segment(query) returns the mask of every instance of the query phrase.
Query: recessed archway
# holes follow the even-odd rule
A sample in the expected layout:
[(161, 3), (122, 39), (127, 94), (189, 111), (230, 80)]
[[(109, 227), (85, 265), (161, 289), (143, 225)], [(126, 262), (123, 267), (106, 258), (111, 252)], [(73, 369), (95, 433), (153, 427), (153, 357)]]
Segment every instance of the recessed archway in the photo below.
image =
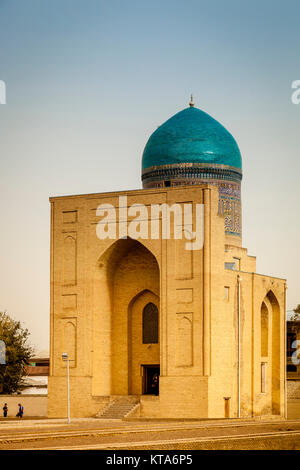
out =
[[(94, 286), (94, 329), (93, 334), (94, 338), (93, 381), (94, 394), (101, 395), (126, 395), (130, 393), (136, 393), (136, 386), (132, 384), (131, 370), (132, 364), (129, 359), (131, 353), (130, 326), (132, 316), (133, 298), (137, 301), (141, 293), (151, 292), (152, 298), (159, 307), (159, 265), (154, 255), (141, 243), (129, 238), (119, 240), (111, 245), (101, 256), (97, 263)], [(131, 336), (135, 334), (131, 332)]]
[(261, 391), (268, 394), (271, 400), (270, 407), (272, 414), (280, 414), (280, 356), (281, 352), (280, 345), (280, 310), (279, 303), (274, 293), (270, 290), (263, 301), (261, 307), (261, 373), (262, 375), (261, 380), (262, 382)]

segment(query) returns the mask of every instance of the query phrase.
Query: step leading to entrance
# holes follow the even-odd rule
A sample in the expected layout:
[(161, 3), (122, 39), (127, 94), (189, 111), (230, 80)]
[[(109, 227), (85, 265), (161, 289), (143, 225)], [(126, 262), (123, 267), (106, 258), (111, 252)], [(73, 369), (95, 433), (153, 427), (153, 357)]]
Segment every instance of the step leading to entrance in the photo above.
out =
[(107, 406), (96, 415), (97, 418), (106, 419), (121, 419), (128, 415), (139, 403), (139, 397), (130, 397), (126, 396), (124, 397), (116, 398), (110, 402)]

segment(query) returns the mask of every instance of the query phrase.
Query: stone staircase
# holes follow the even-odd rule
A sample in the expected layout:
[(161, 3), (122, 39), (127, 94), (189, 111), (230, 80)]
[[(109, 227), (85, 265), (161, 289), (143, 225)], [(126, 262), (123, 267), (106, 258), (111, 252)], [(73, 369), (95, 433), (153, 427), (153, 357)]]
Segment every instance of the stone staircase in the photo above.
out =
[(96, 415), (97, 418), (104, 419), (121, 419), (125, 417), (130, 413), (139, 405), (139, 398), (134, 396), (123, 396), (114, 399), (103, 409)]

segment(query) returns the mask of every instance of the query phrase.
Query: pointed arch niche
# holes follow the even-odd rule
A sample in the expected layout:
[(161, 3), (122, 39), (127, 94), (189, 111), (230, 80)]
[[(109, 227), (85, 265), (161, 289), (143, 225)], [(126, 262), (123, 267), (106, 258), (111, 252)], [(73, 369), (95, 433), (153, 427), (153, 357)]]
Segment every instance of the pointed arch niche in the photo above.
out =
[(270, 290), (264, 299), (261, 305), (261, 319), (260, 338), (261, 362), (260, 366), (261, 374), (261, 393), (266, 394), (266, 398), (269, 403), (267, 406), (272, 414), (280, 414), (280, 356), (281, 352), (280, 347), (280, 309), (278, 301), (274, 293)]
[(159, 308), (159, 287), (160, 283), (159, 266), (155, 257), (148, 248), (138, 241), (129, 238), (116, 241), (102, 254), (98, 260), (94, 274), (93, 293), (93, 359), (92, 370), (93, 396), (137, 394), (137, 377), (140, 372), (136, 362), (136, 353), (134, 344), (141, 339), (139, 330), (142, 319), (142, 311), (137, 322), (140, 305), (152, 302)]

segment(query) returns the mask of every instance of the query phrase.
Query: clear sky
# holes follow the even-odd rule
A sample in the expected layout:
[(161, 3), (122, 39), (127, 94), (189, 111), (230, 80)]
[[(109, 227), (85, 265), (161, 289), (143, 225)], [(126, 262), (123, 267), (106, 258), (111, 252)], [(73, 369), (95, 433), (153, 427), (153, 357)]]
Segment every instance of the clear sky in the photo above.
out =
[(300, 301), (299, 277), (300, 255), (299, 245), (300, 229), (299, 140), (300, 106), (291, 103), (291, 82), (300, 78), (300, 0), (181, 0), (0, 0), (0, 79), (5, 81), (7, 89), (7, 105), (0, 105), (0, 310), (5, 310), (31, 331), (31, 342), (38, 349), (47, 349), (49, 332), (49, 196), (141, 188), (140, 168), (143, 149), (150, 134), (168, 118), (188, 105), (189, 95), (193, 93), (196, 106), (211, 114), (231, 132), (237, 141), (243, 157), (243, 244), (257, 259), (258, 272), (288, 279), (287, 309), (293, 309)]

